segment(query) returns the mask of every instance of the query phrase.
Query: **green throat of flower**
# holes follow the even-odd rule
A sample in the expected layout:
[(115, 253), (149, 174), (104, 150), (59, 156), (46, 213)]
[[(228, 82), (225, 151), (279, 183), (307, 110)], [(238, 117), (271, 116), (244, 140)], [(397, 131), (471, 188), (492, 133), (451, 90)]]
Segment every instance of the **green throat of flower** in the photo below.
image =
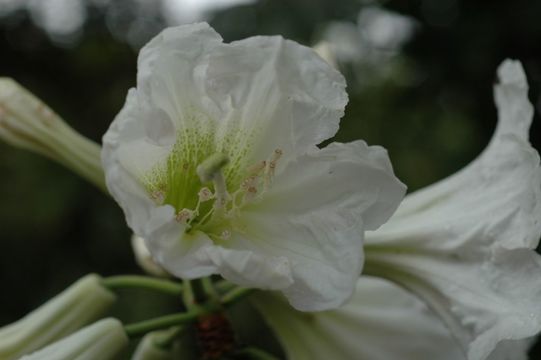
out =
[(241, 151), (241, 157), (237, 151), (212, 152), (203, 150), (217, 148), (210, 143), (211, 137), (202, 137), (195, 148), (190, 149), (183, 145), (183, 151), (175, 147), (164, 163), (158, 165), (143, 177), (142, 181), (146, 188), (150, 198), (158, 205), (171, 205), (175, 209), (177, 222), (186, 226), (186, 233), (201, 231), (207, 234), (213, 241), (218, 242), (229, 239), (232, 230), (241, 231), (235, 224), (235, 219), (246, 204), (258, 201), (268, 189), (273, 179), (277, 163), (282, 155), (282, 151), (278, 148), (266, 159), (251, 165), (247, 165), (246, 156), (247, 151)]

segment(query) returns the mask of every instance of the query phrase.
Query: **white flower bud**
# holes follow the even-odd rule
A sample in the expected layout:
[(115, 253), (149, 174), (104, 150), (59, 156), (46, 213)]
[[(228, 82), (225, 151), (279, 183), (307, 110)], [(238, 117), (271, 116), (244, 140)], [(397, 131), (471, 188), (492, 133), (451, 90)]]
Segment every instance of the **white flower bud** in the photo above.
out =
[(76, 359), (99, 360), (107, 360), (116, 358), (124, 349), (128, 344), (129, 340), (120, 321), (113, 318), (107, 318), (86, 327), (61, 340), (50, 345), (36, 352), (21, 358), (21, 360), (71, 360)]
[(17, 359), (22, 355), (30, 353), (75, 331), (102, 316), (115, 300), (115, 295), (102, 286), (100, 277), (95, 275), (87, 275), (75, 283), (63, 292), (50, 300), (18, 321), (4, 327), (0, 328), (0, 359), (5, 360)]
[(170, 344), (167, 340), (172, 334), (177, 333), (177, 329), (168, 329), (170, 330), (156, 331), (145, 335), (139, 344), (132, 357), (131, 360), (166, 360), (185, 359), (183, 350), (180, 345), (180, 341), (175, 341)]
[(103, 172), (100, 161), (100, 146), (92, 141), (82, 136), (70, 127), (56, 114), (40, 100), (12, 79), (8, 78), (0, 78), (0, 139), (14, 146), (32, 151), (50, 158), (60, 163), (80, 175), (100, 188), (105, 189)]
[(160, 277), (168, 277), (169, 275), (154, 259), (146, 246), (145, 242), (143, 238), (133, 234), (131, 241), (132, 247), (135, 257), (137, 264), (148, 274)]

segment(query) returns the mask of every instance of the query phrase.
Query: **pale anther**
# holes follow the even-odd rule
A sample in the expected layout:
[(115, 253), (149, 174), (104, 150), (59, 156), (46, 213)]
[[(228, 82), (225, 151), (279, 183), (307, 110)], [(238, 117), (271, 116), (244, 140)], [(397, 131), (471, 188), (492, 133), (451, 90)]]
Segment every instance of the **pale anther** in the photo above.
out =
[(266, 165), (266, 161), (264, 160), (254, 165), (248, 169), (248, 173), (254, 176), (259, 174), (259, 173), (265, 169)]
[(220, 238), (224, 240), (228, 240), (231, 236), (231, 232), (228, 230), (223, 230), (220, 235)]
[(159, 190), (158, 190), (151, 193), (151, 197), (154, 202), (159, 205), (162, 205), (164, 202), (165, 198), (165, 194), (163, 191)]
[(281, 157), (283, 153), (284, 152), (280, 149), (275, 149), (275, 150), (269, 162), (267, 167), (265, 169), (264, 185), (265, 189), (267, 189), (271, 182), (273, 177), (274, 177), (275, 169), (278, 161)]
[(185, 208), (178, 212), (178, 213), (175, 218), (177, 222), (181, 223), (182, 224), (186, 224), (195, 216), (194, 211)]
[(214, 198), (214, 195), (210, 189), (206, 187), (202, 187), (198, 193), (199, 201), (201, 202), (205, 202), (210, 200)]
[(253, 187), (257, 179), (257, 177), (255, 176), (251, 176), (247, 178), (243, 180), (243, 181), (241, 184), (241, 188), (245, 190), (250, 189), (248, 188)]
[(249, 201), (255, 198), (258, 192), (256, 187), (252, 186), (248, 188), (244, 196), (244, 201)]

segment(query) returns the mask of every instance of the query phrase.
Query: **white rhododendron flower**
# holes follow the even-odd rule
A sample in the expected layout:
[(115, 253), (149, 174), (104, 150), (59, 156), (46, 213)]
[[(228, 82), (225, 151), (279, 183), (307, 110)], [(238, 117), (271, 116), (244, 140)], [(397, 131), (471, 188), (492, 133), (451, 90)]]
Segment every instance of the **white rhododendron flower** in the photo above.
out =
[(118, 356), (127, 348), (129, 341), (121, 322), (113, 318), (108, 318), (99, 321), (80, 330), (72, 334), (65, 338), (29, 355), (23, 356), (20, 360), (73, 360), (77, 359), (100, 360), (107, 360), (118, 359)]
[(138, 236), (145, 238), (151, 254), (170, 273), (183, 278), (195, 278), (217, 273), (240, 285), (283, 291), (296, 309), (318, 310), (336, 307), (344, 302), (352, 293), (363, 262), (363, 232), (377, 228), (392, 215), (406, 189), (395, 176), (385, 149), (358, 141), (347, 144), (334, 143), (322, 149), (315, 146), (336, 133), (347, 99), (343, 77), (310, 49), (279, 37), (256, 37), (225, 44), (217, 33), (205, 23), (166, 29), (142, 48), (138, 61), (137, 88), (130, 90), (125, 105), (105, 135), (102, 157), (108, 188), (125, 212), (128, 224)]
[(495, 99), (499, 114), (499, 121), (494, 136), (485, 151), (467, 167), (452, 176), (407, 197), (391, 220), (376, 232), (369, 234), (366, 239), (366, 273), (390, 279), (422, 297), (444, 320), (471, 360), (485, 359), (500, 341), (508, 339), (520, 339), (536, 335), (541, 330), (541, 257), (534, 251), (541, 237), (541, 175), (539, 155), (527, 140), (533, 112), (527, 96), (528, 90), (526, 78), (520, 63), (507, 60), (498, 69), (499, 83), (495, 88)]

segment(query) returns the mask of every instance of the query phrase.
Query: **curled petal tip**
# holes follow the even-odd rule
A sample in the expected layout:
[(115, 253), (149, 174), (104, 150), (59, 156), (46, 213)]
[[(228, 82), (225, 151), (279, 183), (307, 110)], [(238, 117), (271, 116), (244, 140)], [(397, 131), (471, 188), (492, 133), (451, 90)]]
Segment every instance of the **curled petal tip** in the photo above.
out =
[(516, 60), (507, 59), (502, 62), (498, 68), (497, 73), (500, 84), (505, 85), (513, 85), (527, 90), (528, 86), (527, 81), (523, 66), (520, 61)]

